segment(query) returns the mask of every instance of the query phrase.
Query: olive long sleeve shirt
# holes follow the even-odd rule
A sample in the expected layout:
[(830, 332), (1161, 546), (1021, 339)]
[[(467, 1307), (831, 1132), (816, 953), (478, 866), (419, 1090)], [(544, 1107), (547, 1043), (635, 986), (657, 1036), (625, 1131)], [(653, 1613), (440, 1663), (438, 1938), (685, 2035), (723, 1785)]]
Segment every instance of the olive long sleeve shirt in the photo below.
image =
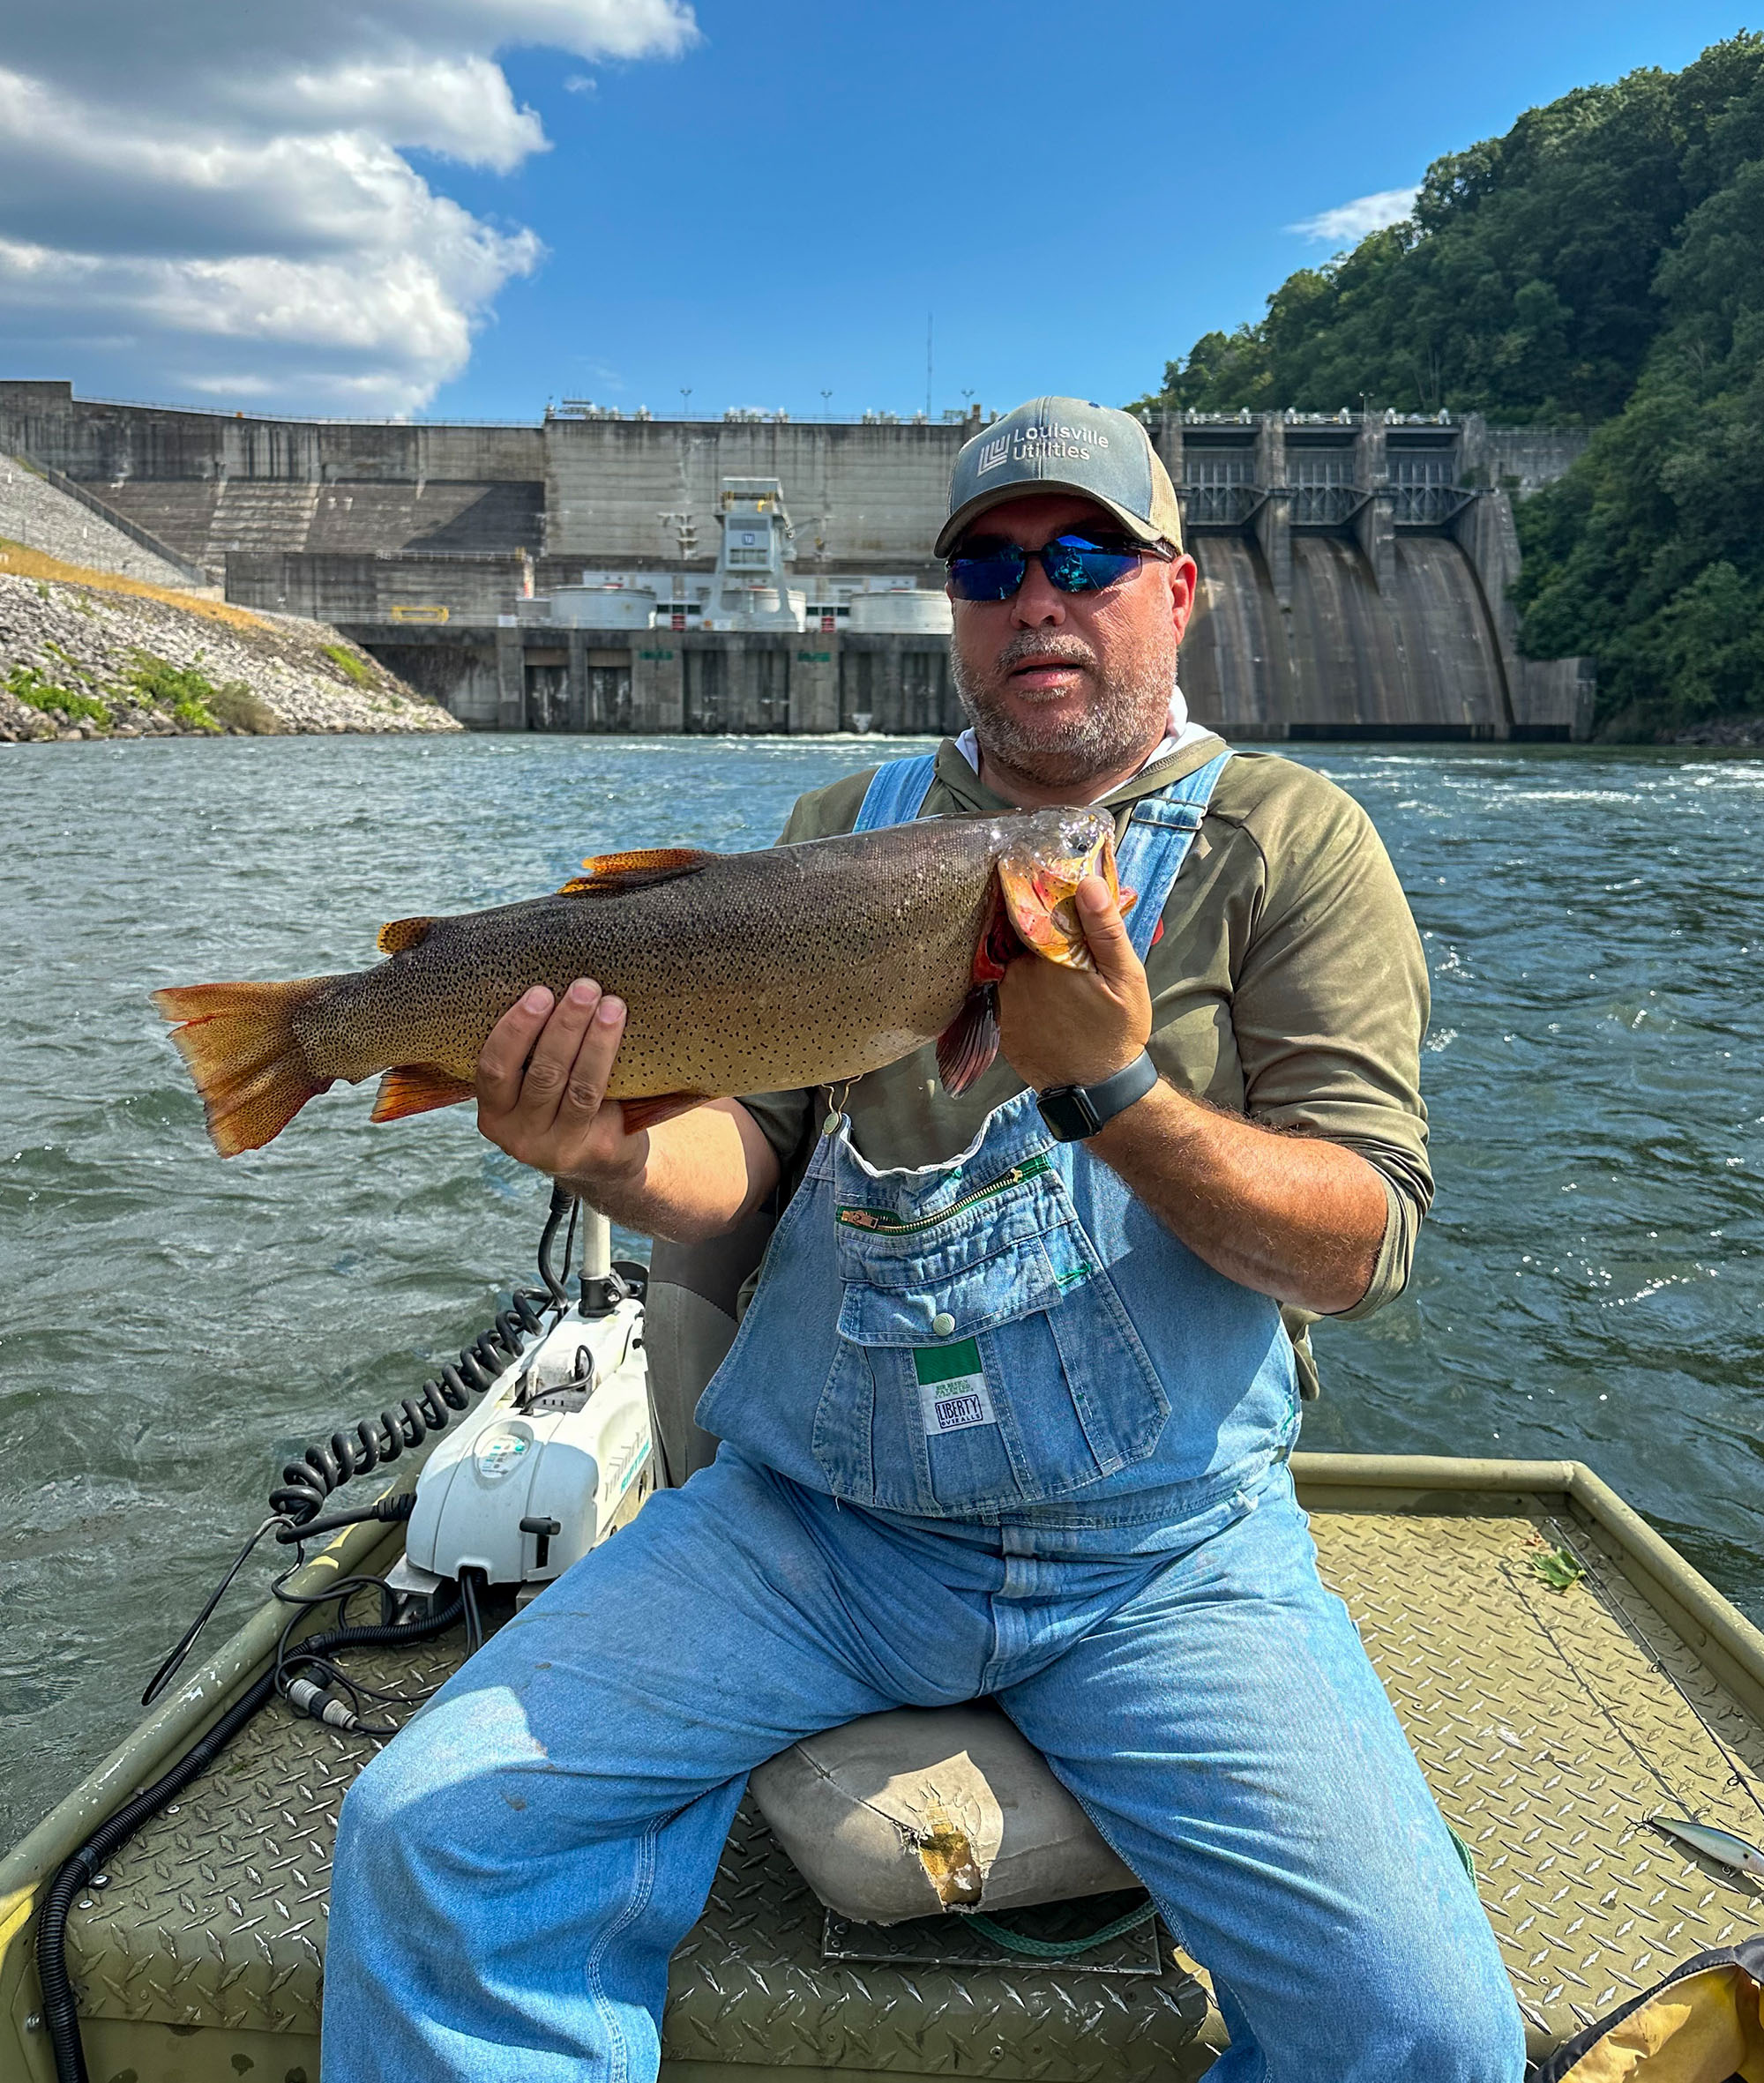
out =
[[(1388, 1203), (1385, 1232), (1371, 1287), (1346, 1317), (1365, 1317), (1401, 1291), (1432, 1189), (1417, 1063), (1429, 1014), (1428, 975), (1418, 936), (1390, 860), (1366, 811), (1323, 774), (1276, 755), (1237, 751), (1225, 768), (1163, 912), (1164, 934), (1146, 961), (1154, 1014), (1149, 1051), (1160, 1072), (1181, 1091), (1270, 1128), (1319, 1135), (1357, 1152), (1381, 1175)], [(960, 1099), (945, 1094), (930, 1048), (855, 1083), (845, 1101), (856, 1147), (874, 1166), (914, 1168), (946, 1161), (968, 1147), (988, 1114), (1024, 1088), (1003, 1056)], [(798, 1181), (829, 1101), (826, 1090), (755, 1095), (744, 1101), (777, 1153), (789, 1190)], [(871, 776), (865, 771), (801, 797), (781, 837), (789, 843), (851, 831)], [(952, 740), (944, 742), (923, 815), (1007, 810), (1012, 807), (983, 785)], [(1212, 735), (1155, 762), (1103, 799), (1123, 830), (1133, 803), (1196, 770), (1223, 748)], [(1288, 1322), (1297, 1343), (1310, 1318), (1289, 1310)]]

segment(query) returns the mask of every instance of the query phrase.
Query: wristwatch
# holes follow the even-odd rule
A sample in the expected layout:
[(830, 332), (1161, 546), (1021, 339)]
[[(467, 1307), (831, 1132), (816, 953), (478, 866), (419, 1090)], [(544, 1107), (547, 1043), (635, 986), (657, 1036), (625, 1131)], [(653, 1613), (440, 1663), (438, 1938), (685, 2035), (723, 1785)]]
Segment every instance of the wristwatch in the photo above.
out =
[(1065, 1086), (1047, 1089), (1036, 1096), (1043, 1121), (1058, 1141), (1086, 1139), (1150, 1091), (1158, 1080), (1158, 1073), (1148, 1054), (1143, 1051), (1135, 1060), (1112, 1076), (1089, 1086)]

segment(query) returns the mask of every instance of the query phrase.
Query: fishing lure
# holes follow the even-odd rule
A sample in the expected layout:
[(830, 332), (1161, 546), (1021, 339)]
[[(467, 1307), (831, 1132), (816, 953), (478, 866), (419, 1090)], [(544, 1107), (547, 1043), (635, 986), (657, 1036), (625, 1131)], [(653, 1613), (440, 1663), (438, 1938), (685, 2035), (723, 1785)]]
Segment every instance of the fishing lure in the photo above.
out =
[(1656, 1816), (1648, 1818), (1649, 1826), (1722, 1865), (1764, 1882), (1764, 1851), (1728, 1831), (1681, 1818)]

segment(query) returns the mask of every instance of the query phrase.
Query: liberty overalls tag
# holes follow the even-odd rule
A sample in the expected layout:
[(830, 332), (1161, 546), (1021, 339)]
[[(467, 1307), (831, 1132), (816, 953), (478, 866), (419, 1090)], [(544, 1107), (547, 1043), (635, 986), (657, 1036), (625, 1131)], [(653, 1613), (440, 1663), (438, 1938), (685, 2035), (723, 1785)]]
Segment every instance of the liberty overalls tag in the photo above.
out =
[(951, 1347), (916, 1349), (914, 1356), (924, 1431), (931, 1437), (997, 1422), (975, 1340), (970, 1338)]

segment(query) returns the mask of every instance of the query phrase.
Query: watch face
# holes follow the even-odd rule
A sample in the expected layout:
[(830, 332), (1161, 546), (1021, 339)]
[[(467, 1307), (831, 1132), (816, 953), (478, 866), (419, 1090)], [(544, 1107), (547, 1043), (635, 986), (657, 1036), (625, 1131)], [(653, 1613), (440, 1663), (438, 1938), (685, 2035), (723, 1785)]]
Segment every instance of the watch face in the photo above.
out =
[(1064, 1141), (1079, 1140), (1094, 1132), (1098, 1125), (1092, 1109), (1086, 1103), (1087, 1096), (1080, 1087), (1054, 1088), (1038, 1098), (1038, 1108), (1043, 1118), (1056, 1138)]

